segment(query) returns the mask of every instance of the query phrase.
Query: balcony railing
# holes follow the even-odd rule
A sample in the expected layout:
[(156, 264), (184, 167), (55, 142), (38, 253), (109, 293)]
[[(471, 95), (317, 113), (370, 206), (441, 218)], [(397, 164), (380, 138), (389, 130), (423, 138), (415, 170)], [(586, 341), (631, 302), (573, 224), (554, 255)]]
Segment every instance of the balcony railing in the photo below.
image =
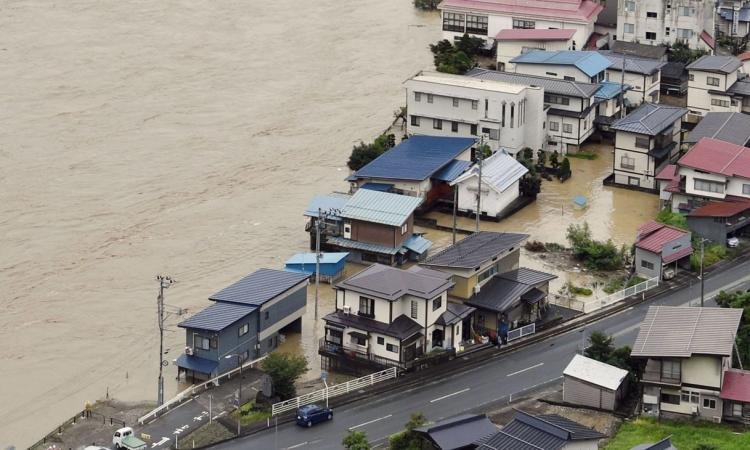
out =
[[(402, 361), (393, 360), (362, 351), (363, 347), (356, 347), (348, 345), (338, 345), (321, 338), (319, 341), (319, 354), (330, 356), (337, 356), (342, 358), (357, 359), (374, 363), (386, 367), (396, 367), (404, 370), (408, 370), (418, 366), (429, 366), (440, 363), (455, 356), (455, 350), (438, 351), (425, 355), (421, 347), (416, 348), (413, 359)], [(403, 359), (403, 348), (401, 354)]]
[(643, 374), (642, 380), (645, 381), (661, 383), (675, 385), (680, 385), (681, 381), (680, 377), (670, 376), (663, 376), (660, 371), (656, 371), (646, 370)]

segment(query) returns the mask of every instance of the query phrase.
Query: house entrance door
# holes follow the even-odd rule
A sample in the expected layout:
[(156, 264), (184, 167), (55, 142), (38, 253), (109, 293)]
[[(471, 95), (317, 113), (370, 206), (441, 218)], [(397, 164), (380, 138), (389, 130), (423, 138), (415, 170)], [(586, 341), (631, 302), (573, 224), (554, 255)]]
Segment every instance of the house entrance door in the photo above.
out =
[(416, 344), (412, 344), (410, 345), (405, 347), (404, 350), (404, 362), (406, 362), (414, 360), (416, 356)]

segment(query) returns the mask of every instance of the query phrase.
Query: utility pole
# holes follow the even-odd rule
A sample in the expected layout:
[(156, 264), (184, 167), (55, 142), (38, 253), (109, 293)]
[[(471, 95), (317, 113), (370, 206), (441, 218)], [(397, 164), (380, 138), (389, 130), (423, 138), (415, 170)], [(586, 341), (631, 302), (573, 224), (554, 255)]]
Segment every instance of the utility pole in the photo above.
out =
[(452, 244), (456, 244), (456, 237), (457, 217), (457, 211), (458, 191), (459, 188), (457, 183), (452, 187), (454, 187), (453, 210), (453, 215), (452, 238)]
[(315, 297), (314, 314), (314, 318), (317, 322), (318, 316), (319, 290), (320, 270), (320, 250), (321, 228), (323, 226), (324, 216), (321, 208), (318, 208), (318, 220), (316, 224), (316, 258), (315, 281)]
[(163, 349), (164, 327), (164, 290), (168, 288), (175, 281), (169, 276), (157, 275), (156, 279), (159, 283), (159, 292), (157, 300), (158, 318), (158, 323), (160, 336), (159, 365), (158, 390), (158, 406), (161, 406), (164, 402), (164, 387), (163, 370), (164, 362), (163, 357), (164, 353)]
[(624, 100), (624, 96), (625, 92), (624, 88), (626, 61), (626, 57), (623, 53), (622, 60), (621, 80), (620, 95), (620, 109), (619, 114), (620, 118), (625, 117), (625, 109), (626, 111)]
[(700, 273), (700, 306), (703, 307), (704, 305), (704, 245), (705, 239), (701, 237), (700, 246), (701, 244)]
[(476, 217), (475, 232), (479, 233), (480, 229), (481, 200), (482, 173), (483, 158), (484, 144), (484, 138), (483, 134), (480, 138), (480, 143), (477, 154), (478, 174), (477, 202), (476, 211)]

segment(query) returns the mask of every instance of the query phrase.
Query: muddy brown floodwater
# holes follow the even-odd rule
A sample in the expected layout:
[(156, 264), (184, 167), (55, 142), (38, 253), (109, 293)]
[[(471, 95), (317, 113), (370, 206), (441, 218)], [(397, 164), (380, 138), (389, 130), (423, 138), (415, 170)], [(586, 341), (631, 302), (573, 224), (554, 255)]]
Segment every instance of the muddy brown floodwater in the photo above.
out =
[[(371, 139), (392, 120), (392, 111), (404, 103), (403, 79), (432, 63), (427, 45), (440, 37), (438, 15), (417, 13), (409, 1), (355, 2), (278, 0), (273, 2), (153, 1), (138, 0), (126, 2), (17, 0), (0, 4), (0, 203), (0, 287), (0, 445), (25, 447), (107, 391), (120, 400), (155, 399), (158, 364), (154, 275), (171, 274), (178, 282), (166, 292), (166, 303), (196, 311), (208, 305), (207, 296), (261, 266), (279, 267), (288, 256), (307, 247), (302, 211), (312, 194), (345, 188), (346, 156), (357, 139)], [(175, 359), (184, 346), (184, 334), (174, 325), (182, 318), (170, 316), (167, 336), (168, 358)], [(303, 333), (301, 345), (315, 363), (314, 335)], [(177, 390), (174, 365), (166, 369), (168, 396)], [(304, 329), (313, 321), (309, 307)]]

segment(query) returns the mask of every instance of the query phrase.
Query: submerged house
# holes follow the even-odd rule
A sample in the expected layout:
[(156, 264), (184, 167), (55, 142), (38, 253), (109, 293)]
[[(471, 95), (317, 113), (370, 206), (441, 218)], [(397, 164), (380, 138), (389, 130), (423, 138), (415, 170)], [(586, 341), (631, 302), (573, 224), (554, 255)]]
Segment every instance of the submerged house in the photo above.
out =
[(177, 358), (178, 377), (184, 373), (186, 378), (192, 380), (207, 380), (238, 366), (238, 361), (254, 360), (274, 350), (279, 343), (280, 332), (286, 328), (301, 329), (301, 319), (306, 307), (308, 274), (268, 269), (259, 269), (208, 298), (215, 303), (177, 325), (186, 332), (186, 343), (185, 352)]
[(316, 253), (303, 253), (295, 254), (285, 262), (285, 270), (295, 272), (303, 273), (314, 277), (316, 272), (316, 265), (320, 265), (320, 281), (333, 282), (343, 275), (347, 258), (350, 253), (344, 252), (331, 252), (329, 253), (320, 253), (319, 262)]

